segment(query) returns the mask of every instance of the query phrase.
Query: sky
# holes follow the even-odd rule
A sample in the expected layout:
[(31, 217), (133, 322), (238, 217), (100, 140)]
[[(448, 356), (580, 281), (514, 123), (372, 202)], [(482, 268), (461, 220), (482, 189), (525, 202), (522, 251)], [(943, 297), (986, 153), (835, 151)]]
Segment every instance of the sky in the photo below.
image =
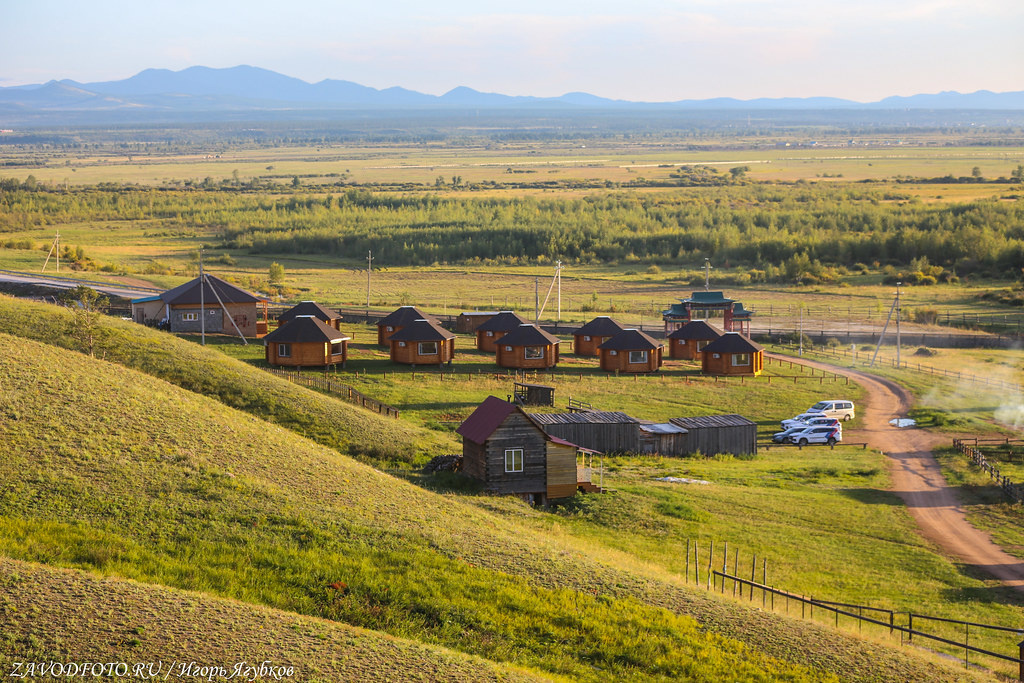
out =
[(184, 69), (191, 66), (230, 67), (246, 63), (312, 82), (328, 78), (351, 81), (377, 88), (399, 86), (438, 96), (457, 86), (511, 95), (555, 96), (580, 91), (604, 97), (640, 101), (673, 101), (685, 99), (830, 96), (870, 103), (887, 96), (950, 91), (1024, 91), (1024, 0), (519, 0), (515, 2), (479, 0), (291, 0), (283, 3), (260, 0), (0, 0), (0, 87), (68, 79), (85, 82), (125, 79), (146, 68)]

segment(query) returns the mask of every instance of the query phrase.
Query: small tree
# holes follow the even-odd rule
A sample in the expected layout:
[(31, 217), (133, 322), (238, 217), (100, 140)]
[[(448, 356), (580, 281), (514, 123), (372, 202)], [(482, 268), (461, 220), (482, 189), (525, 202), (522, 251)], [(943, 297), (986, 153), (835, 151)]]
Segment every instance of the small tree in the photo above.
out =
[(99, 325), (100, 317), (109, 305), (109, 299), (95, 290), (84, 285), (80, 285), (73, 289), (65, 291), (61, 297), (61, 301), (72, 312), (72, 318), (69, 324), (69, 336), (77, 340), (83, 348), (90, 356), (94, 356), (95, 345), (104, 332)]
[(269, 282), (272, 284), (279, 284), (283, 283), (285, 276), (285, 270), (283, 266), (276, 262), (273, 262), (269, 268)]

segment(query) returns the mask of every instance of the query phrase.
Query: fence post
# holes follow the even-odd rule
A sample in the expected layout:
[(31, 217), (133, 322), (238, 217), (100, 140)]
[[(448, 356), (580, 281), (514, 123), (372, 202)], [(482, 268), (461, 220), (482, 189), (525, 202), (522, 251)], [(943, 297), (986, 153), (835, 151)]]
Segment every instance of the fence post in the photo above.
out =
[(688, 582), (689, 578), (690, 560), (690, 541), (687, 537), (686, 558), (686, 570), (684, 576), (684, 582)]
[(1018, 655), (1019, 653), (1019, 670), (1018, 677), (1019, 681), (1024, 681), (1024, 641), (1021, 641), (1018, 645), (1019, 650)]
[(908, 625), (907, 640), (908, 642), (912, 641), (913, 631), (913, 613), (908, 613)]

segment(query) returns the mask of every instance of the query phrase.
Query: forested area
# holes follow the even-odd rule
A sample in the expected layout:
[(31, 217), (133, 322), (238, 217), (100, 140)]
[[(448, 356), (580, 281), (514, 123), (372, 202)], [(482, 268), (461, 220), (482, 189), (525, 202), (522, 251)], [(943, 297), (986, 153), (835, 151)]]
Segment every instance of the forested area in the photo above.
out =
[(946, 273), (1017, 276), (1024, 267), (1024, 212), (1019, 201), (986, 201), (926, 204), (895, 191), (866, 184), (750, 184), (650, 192), (613, 191), (571, 198), (545, 197), (539, 194), (510, 198), (383, 194), (357, 189), (323, 195), (155, 189), (110, 186), (65, 190), (0, 182), (0, 231), (11, 233), (67, 223), (129, 221), (149, 221), (159, 229), (197, 231), (213, 240), (212, 246), (264, 254), (319, 253), (361, 260), (371, 248), (378, 262), (396, 265), (544, 262), (555, 259), (578, 263), (630, 262), (687, 266), (711, 258), (721, 266), (751, 268), (755, 279), (828, 279), (830, 267), (920, 267), (921, 263), (942, 266)]

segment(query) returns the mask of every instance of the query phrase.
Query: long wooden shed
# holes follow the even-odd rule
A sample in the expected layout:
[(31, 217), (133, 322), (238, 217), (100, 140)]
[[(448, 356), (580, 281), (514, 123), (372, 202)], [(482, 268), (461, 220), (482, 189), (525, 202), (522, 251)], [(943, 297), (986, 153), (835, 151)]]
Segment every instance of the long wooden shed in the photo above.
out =
[(717, 454), (749, 455), (757, 453), (757, 425), (749, 419), (737, 414), (718, 415), (678, 418), (671, 418), (670, 423), (687, 430), (686, 453), (700, 452), (706, 456)]
[(584, 448), (605, 453), (622, 452), (641, 452), (640, 431), (640, 421), (622, 412), (602, 411), (582, 411), (567, 413), (532, 413), (531, 417), (547, 434), (567, 440)]

